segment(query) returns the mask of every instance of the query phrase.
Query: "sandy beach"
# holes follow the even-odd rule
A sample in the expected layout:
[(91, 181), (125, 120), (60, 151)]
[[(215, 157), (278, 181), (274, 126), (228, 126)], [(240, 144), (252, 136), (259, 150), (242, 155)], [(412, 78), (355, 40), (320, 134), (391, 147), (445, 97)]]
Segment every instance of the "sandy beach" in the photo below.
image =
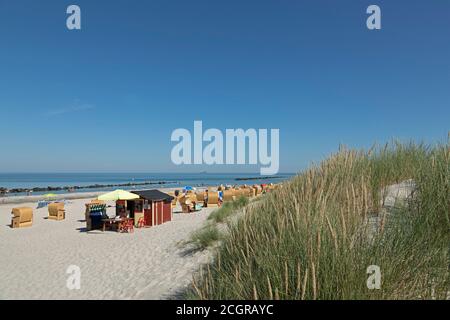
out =
[[(148, 228), (135, 228), (134, 233), (120, 233), (112, 231), (85, 231), (84, 212), (84, 204), (91, 199), (71, 199), (66, 205), (66, 219), (62, 221), (46, 220), (48, 212), (47, 207), (36, 209), (36, 200), (19, 205), (32, 207), (34, 211), (33, 227), (14, 229), (10, 228), (11, 216), (11, 209), (18, 205), (14, 203), (0, 204), (0, 299), (175, 299), (191, 281), (193, 272), (210, 259), (208, 252), (192, 252), (180, 243), (188, 239), (191, 232), (201, 227), (213, 208), (206, 208), (196, 213), (186, 214), (180, 213), (180, 208), (174, 208), (174, 221)], [(67, 288), (66, 283), (69, 276), (66, 272), (70, 265), (79, 266), (81, 271), (81, 286), (79, 290), (71, 290)], [(115, 208), (108, 208), (112, 213)]]

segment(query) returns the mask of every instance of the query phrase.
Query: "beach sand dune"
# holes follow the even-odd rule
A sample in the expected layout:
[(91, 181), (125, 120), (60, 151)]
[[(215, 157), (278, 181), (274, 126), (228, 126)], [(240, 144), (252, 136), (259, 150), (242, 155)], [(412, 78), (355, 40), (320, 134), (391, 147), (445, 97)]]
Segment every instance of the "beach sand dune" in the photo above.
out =
[[(174, 221), (150, 228), (135, 229), (134, 233), (126, 234), (109, 231), (85, 231), (84, 208), (87, 199), (75, 199), (66, 204), (66, 219), (62, 221), (46, 220), (47, 208), (36, 209), (36, 202), (20, 204), (34, 208), (34, 221), (32, 227), (17, 229), (9, 228), (12, 204), (0, 205), (0, 299), (172, 299), (192, 281), (192, 275), (200, 265), (209, 261), (211, 255), (207, 252), (189, 252), (180, 242), (187, 240), (191, 232), (201, 227), (212, 209), (207, 208), (197, 213), (191, 214), (174, 213)], [(81, 271), (81, 286), (79, 290), (69, 290), (65, 284), (70, 275), (65, 272), (70, 265), (79, 266)]]

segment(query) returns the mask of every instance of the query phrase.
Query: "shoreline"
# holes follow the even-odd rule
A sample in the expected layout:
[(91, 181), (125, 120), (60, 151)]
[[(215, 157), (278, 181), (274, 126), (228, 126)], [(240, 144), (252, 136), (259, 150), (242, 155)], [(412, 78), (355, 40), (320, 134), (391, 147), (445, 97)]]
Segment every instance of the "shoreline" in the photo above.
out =
[[(96, 191), (94, 192), (81, 192), (69, 193), (57, 194), (53, 197), (49, 198), (44, 195), (32, 195), (14, 196), (0, 197), (0, 205), (7, 204), (15, 204), (32, 203), (45, 200), (53, 201), (62, 200), (73, 200), (95, 198), (110, 191)], [(172, 192), (183, 188), (177, 187), (167, 187), (165, 188), (151, 188), (156, 189), (162, 192)], [(197, 190), (202, 191), (209, 187), (198, 187)], [(132, 192), (134, 190), (126, 190)], [(138, 188), (134, 191), (139, 190)]]
[(55, 186), (41, 187), (19, 188), (14, 188), (10, 189), (2, 187), (0, 187), (0, 194), (3, 194), (7, 196), (8, 193), (13, 194), (25, 193), (30, 192), (50, 192), (59, 191), (74, 192), (70, 190), (81, 190), (109, 188), (120, 187), (126, 187), (159, 185), (172, 184), (177, 182), (175, 181), (158, 181), (156, 182), (146, 181), (144, 182), (133, 182), (114, 184), (95, 184), (83, 186), (73, 185), (75, 186)]
[[(47, 200), (51, 201), (64, 200), (71, 200), (95, 198), (112, 190), (107, 189), (99, 191), (83, 191), (58, 193), (51, 197), (46, 196), (45, 194), (33, 195), (14, 195), (0, 194), (0, 204), (16, 204), (29, 203)], [(164, 183), (160, 183), (150, 184), (144, 183), (142, 184), (135, 184), (133, 185), (141, 188), (131, 189), (127, 188), (124, 190), (131, 192), (139, 190), (154, 189), (164, 192), (171, 192), (183, 189), (183, 186), (171, 187), (164, 187)], [(201, 186), (195, 186), (196, 190), (201, 191), (211, 188), (217, 188), (217, 185), (203, 185)], [(255, 182), (260, 179), (265, 179), (266, 177), (261, 178), (249, 178), (245, 180), (239, 180), (235, 177), (235, 181), (239, 181), (254, 180)], [(281, 183), (282, 181), (276, 182)]]
[[(0, 204), (14, 204), (29, 203), (36, 202), (44, 200), (50, 200), (43, 195), (25, 195), (23, 196), (14, 196), (0, 197)], [(51, 200), (72, 200), (81, 199), (94, 198), (106, 192), (79, 192), (75, 193), (56, 194)]]

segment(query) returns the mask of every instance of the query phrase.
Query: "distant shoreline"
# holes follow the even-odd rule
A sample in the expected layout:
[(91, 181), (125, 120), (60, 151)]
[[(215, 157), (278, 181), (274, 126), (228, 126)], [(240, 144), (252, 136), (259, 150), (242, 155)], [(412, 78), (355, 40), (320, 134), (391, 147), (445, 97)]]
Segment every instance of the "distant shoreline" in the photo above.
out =
[(41, 192), (46, 192), (46, 191), (50, 192), (55, 191), (65, 191), (70, 192), (75, 190), (92, 189), (96, 189), (116, 187), (128, 187), (139, 186), (158, 185), (162, 185), (166, 184), (175, 183), (174, 181), (161, 181), (153, 182), (147, 181), (149, 182), (137, 182), (133, 183), (133, 182), (114, 184), (97, 184), (82, 186), (60, 186), (54, 187), (50, 186), (46, 187), (21, 188), (15, 188), (9, 189), (0, 187), (0, 194), (15, 193)]
[[(44, 200), (49, 200), (49, 199), (43, 195), (17, 195), (12, 196), (0, 197), (0, 205), (8, 204), (12, 204), (33, 203)], [(94, 191), (92, 192), (81, 192), (67, 193), (57, 194), (53, 197), (50, 200), (51, 201), (74, 200), (81, 199), (97, 198), (100, 195), (104, 194), (108, 191)], [(159, 188), (157, 189), (163, 192), (168, 192), (173, 191), (180, 188)]]

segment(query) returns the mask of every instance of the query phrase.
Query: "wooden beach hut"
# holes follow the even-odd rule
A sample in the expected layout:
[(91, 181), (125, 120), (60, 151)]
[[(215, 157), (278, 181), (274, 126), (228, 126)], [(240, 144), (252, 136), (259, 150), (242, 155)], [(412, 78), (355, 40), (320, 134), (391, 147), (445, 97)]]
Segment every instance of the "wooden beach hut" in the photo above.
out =
[(173, 220), (172, 202), (174, 197), (168, 194), (155, 189), (151, 190), (133, 191), (133, 193), (139, 195), (140, 199), (132, 200), (136, 203), (134, 210), (134, 217), (142, 215), (144, 219), (144, 224), (147, 226), (154, 226)]

